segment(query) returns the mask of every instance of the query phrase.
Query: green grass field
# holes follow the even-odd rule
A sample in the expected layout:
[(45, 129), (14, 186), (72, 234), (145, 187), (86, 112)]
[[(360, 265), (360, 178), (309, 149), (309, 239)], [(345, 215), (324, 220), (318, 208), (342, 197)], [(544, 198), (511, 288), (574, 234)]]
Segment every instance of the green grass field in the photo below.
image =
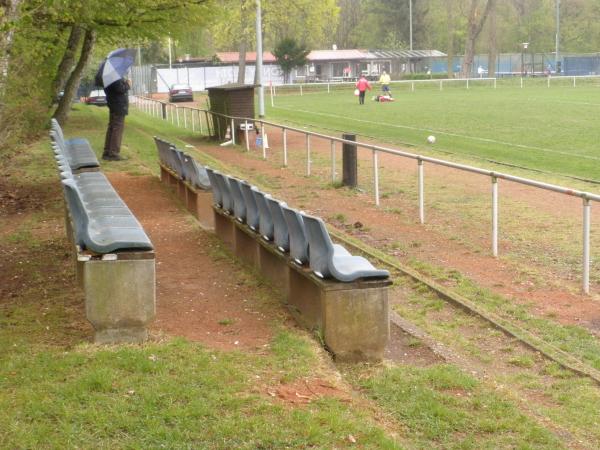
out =
[[(438, 83), (417, 84), (413, 92), (410, 84), (392, 86), (395, 103), (377, 103), (370, 98), (380, 92), (377, 85), (368, 93), (365, 106), (360, 106), (351, 86), (339, 87), (328, 94), (326, 88), (305, 88), (302, 97), (297, 90), (292, 93), (279, 89), (272, 108), (268, 90), (266, 95), (267, 119), (315, 127), (337, 135), (341, 132), (354, 132), (363, 138), (370, 137), (382, 142), (403, 146), (412, 146), (414, 152), (447, 159), (455, 157), (481, 167), (488, 167), (491, 161), (562, 175), (600, 181), (600, 161), (598, 117), (600, 113), (600, 88), (597, 80), (577, 80), (577, 86), (573, 87), (571, 78), (553, 81), (549, 89), (544, 79), (527, 80), (522, 89), (517, 80), (499, 82), (496, 90), (489, 81), (472, 81), (468, 90), (463, 82), (448, 82), (440, 91)], [(436, 135), (437, 141), (434, 146), (426, 144), (427, 135)]]

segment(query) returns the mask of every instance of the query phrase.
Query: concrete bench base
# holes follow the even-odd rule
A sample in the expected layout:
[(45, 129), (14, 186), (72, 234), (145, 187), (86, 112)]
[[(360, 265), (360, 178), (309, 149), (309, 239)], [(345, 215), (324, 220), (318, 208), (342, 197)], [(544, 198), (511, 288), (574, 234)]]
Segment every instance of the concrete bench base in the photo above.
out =
[(282, 296), (281, 299), (283, 303), (287, 303), (289, 294), (290, 282), (290, 271), (288, 267), (288, 258), (270, 243), (261, 238), (256, 238), (259, 245), (258, 264), (262, 276), (269, 281), (271, 285), (281, 292)]
[(213, 199), (212, 192), (196, 188), (181, 179), (167, 167), (160, 165), (160, 176), (161, 182), (173, 189), (189, 211), (199, 221), (202, 228), (211, 231), (215, 229), (215, 224), (212, 209)]
[(155, 261), (153, 252), (108, 254), (98, 258), (82, 255), (78, 258), (83, 269), (83, 286), (85, 294), (86, 317), (92, 324), (95, 330), (95, 343), (107, 344), (142, 342), (148, 338), (147, 327), (155, 317), (156, 294), (155, 289)]
[(202, 228), (210, 231), (214, 230), (215, 225), (214, 222), (214, 218), (212, 209), (213, 201), (213, 196), (211, 191), (200, 190), (195, 188), (188, 183), (179, 182), (184, 184), (185, 190), (185, 202), (188, 211), (199, 221)]
[(388, 290), (392, 280), (364, 280), (348, 283), (320, 279), (307, 268), (299, 266), (286, 255), (277, 250), (274, 245), (265, 241), (259, 235), (218, 208), (214, 208), (215, 232), (236, 256), (260, 271), (263, 276), (276, 288), (281, 292), (282, 298), (299, 324), (320, 334), (328, 350), (332, 352), (335, 358), (342, 361), (380, 361), (383, 357), (384, 351), (389, 339), (389, 313)]

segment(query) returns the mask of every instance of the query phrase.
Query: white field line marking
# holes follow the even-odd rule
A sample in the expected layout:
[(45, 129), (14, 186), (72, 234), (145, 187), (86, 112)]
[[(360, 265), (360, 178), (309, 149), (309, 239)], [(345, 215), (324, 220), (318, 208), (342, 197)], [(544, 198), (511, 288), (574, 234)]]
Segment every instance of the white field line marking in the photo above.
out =
[(437, 130), (415, 127), (404, 125), (392, 124), (384, 122), (378, 122), (326, 113), (296, 109), (286, 108), (278, 106), (274, 108), (295, 112), (302, 112), (304, 113), (318, 115), (359, 122), (398, 128), (435, 133), (449, 136), (463, 138), (483, 142), (498, 144), (506, 146), (540, 151), (542, 152), (553, 153), (568, 156), (600, 161), (600, 157), (596, 157), (587, 155), (583, 155), (544, 148), (495, 140), (493, 139), (459, 134)]

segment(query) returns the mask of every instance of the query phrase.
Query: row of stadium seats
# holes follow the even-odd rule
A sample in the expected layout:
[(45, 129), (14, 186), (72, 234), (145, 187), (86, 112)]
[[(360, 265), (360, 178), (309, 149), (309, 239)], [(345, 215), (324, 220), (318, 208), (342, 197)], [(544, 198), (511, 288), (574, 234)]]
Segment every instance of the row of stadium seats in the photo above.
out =
[(277, 200), (245, 181), (221, 173), (207, 167), (206, 169), (212, 188), (214, 204), (224, 212), (232, 216), (240, 223), (244, 223), (262, 239), (272, 243), (282, 253), (287, 254), (297, 265), (308, 265), (315, 275), (321, 278), (331, 278), (343, 282), (350, 282), (360, 279), (389, 277), (389, 271), (376, 269), (366, 258), (351, 255), (344, 247), (333, 243), (322, 219), (288, 207), (286, 203)]

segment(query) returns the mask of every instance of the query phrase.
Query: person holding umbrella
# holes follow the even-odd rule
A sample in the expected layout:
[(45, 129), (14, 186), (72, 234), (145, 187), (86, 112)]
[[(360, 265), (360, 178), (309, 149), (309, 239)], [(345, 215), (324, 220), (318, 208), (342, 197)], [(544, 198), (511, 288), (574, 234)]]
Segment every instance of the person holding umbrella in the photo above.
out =
[(128, 113), (128, 92), (130, 88), (130, 81), (125, 79), (125, 75), (133, 63), (135, 58), (135, 50), (131, 49), (117, 49), (109, 54), (100, 67), (96, 76), (96, 83), (104, 88), (105, 93), (109, 110), (109, 119), (102, 158), (103, 160), (114, 161), (120, 161), (124, 159), (120, 154), (120, 150), (124, 128), (125, 117)]

